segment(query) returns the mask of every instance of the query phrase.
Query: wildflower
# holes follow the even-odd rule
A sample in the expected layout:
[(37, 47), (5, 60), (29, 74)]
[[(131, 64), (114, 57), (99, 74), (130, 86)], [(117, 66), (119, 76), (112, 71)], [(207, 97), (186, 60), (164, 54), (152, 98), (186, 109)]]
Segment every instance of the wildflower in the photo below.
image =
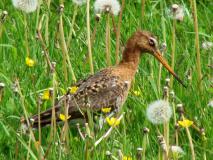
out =
[(173, 4), (172, 7), (173, 18), (180, 21), (183, 21), (184, 15), (184, 11), (183, 7), (176, 4)]
[(202, 48), (205, 50), (209, 50), (209, 49), (213, 48), (213, 42), (204, 41), (202, 44)]
[(185, 154), (182, 148), (178, 146), (171, 146), (170, 150), (171, 148), (172, 157), (175, 159), (177, 159), (181, 157)]
[(75, 94), (77, 92), (78, 88), (79, 87), (74, 86), (70, 88), (70, 92), (71, 94)]
[(50, 91), (49, 90), (45, 90), (43, 93), (42, 98), (42, 100), (49, 100), (50, 98)]
[(71, 116), (66, 117), (64, 114), (60, 114), (59, 117), (59, 118), (61, 121), (65, 121), (69, 119)]
[(133, 159), (129, 156), (123, 156), (122, 160), (131, 160)]
[(94, 4), (94, 6), (96, 13), (100, 13), (104, 12), (111, 13), (114, 15), (118, 15), (118, 14), (120, 10), (120, 3), (116, 0), (96, 0)]
[(36, 148), (38, 149), (40, 145), (40, 141), (35, 141), (34, 143)]
[(107, 117), (106, 120), (106, 121), (110, 126), (114, 127), (120, 124), (120, 120), (116, 118), (112, 117), (111, 118)]
[(187, 119), (183, 119), (182, 121), (178, 121), (178, 124), (181, 126), (185, 128), (190, 127), (193, 123), (194, 122)]
[(213, 100), (210, 100), (210, 102), (208, 104), (209, 107), (213, 107)]
[(135, 96), (141, 96), (141, 92), (137, 90), (134, 90), (133, 93)]
[(27, 13), (34, 12), (37, 8), (38, 4), (38, 0), (12, 0), (12, 2), (15, 8), (19, 9)]
[(111, 107), (104, 107), (106, 108), (102, 108), (101, 111), (104, 113), (109, 113), (111, 111)]
[(28, 57), (26, 57), (25, 62), (27, 66), (32, 67), (35, 65), (35, 61), (31, 59)]
[(74, 3), (79, 6), (80, 6), (86, 3), (86, 0), (72, 0), (73, 2)]
[(161, 124), (165, 122), (168, 122), (172, 115), (172, 110), (168, 102), (164, 100), (158, 100), (154, 102), (149, 105), (146, 112), (147, 116), (148, 120), (154, 124)]

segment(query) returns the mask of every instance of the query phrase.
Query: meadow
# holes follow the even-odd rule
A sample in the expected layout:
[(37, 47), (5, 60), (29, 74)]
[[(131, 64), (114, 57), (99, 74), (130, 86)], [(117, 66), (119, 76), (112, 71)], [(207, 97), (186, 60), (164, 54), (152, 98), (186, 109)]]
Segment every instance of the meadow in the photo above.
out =
[[(182, 159), (211, 160), (213, 155), (213, 129), (212, 125), (213, 119), (213, 53), (213, 2), (209, 0), (198, 1), (192, 0), (187, 1), (181, 0), (147, 0), (119, 1), (120, 5), (124, 2), (121, 23), (118, 22), (120, 14), (116, 15), (106, 13), (96, 14), (94, 7), (94, 0), (90, 0), (90, 4), (77, 5), (71, 0), (48, 0), (44, 1), (40, 0), (40, 4), (34, 12), (28, 13), (21, 9), (14, 6), (11, 0), (0, 0), (0, 7), (0, 132), (0, 159), (58, 159), (62, 160), (69, 159), (77, 160), (88, 159), (94, 160), (111, 159), (125, 160), (142, 159), (150, 160), (173, 159)], [(129, 93), (128, 98), (122, 108), (120, 123), (114, 127), (104, 122), (103, 129), (97, 129), (100, 117), (92, 114), (89, 123), (85, 128), (84, 121), (72, 121), (67, 125), (68, 118), (54, 128), (50, 126), (45, 127), (40, 130), (30, 128), (25, 134), (21, 125), (21, 120), (51, 107), (59, 97), (64, 95), (70, 87), (74, 86), (76, 81), (85, 78), (94, 72), (106, 67), (110, 64), (116, 64), (116, 48), (119, 49), (119, 57), (121, 58), (127, 39), (138, 29), (150, 31), (158, 38), (158, 46), (163, 53), (164, 57), (187, 86), (186, 88), (172, 78), (168, 71), (152, 56), (148, 54), (143, 55), (133, 84)], [(147, 109), (152, 102), (161, 99), (169, 102), (173, 113), (169, 121), (163, 124), (152, 124), (147, 117)], [(184, 14), (182, 19), (175, 19), (173, 4), (178, 4)], [(183, 152), (173, 153), (170, 146), (180, 146)], [(90, 19), (90, 43), (88, 43), (88, 15)], [(109, 135), (98, 143), (99, 138), (106, 134), (111, 129)], [(120, 39), (116, 40), (118, 30), (120, 24)], [(106, 56), (106, 52), (111, 53), (108, 58)], [(189, 120), (186, 125), (184, 120)]]

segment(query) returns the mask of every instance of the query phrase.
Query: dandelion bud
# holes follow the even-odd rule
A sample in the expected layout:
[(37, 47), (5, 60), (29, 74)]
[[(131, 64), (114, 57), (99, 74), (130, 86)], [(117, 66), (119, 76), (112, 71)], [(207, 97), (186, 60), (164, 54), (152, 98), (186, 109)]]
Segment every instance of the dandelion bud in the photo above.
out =
[(176, 122), (175, 127), (176, 130), (179, 129), (179, 124), (177, 123)]
[(8, 14), (8, 12), (7, 11), (3, 11), (1, 16), (0, 21), (2, 23), (5, 21)]
[(183, 104), (177, 104), (177, 111), (180, 115), (184, 114), (184, 111)]
[(166, 78), (165, 81), (166, 82), (165, 86), (169, 87), (170, 79), (171, 78)]
[(61, 3), (59, 7), (59, 11), (61, 14), (64, 10), (64, 5), (62, 4)]
[(5, 85), (4, 83), (0, 83), (0, 101), (1, 103), (2, 98)]
[(158, 141), (161, 147), (164, 152), (167, 152), (167, 147), (164, 137), (161, 135), (159, 135), (158, 137), (157, 135)]
[(141, 160), (142, 158), (142, 156), (143, 148), (137, 148), (137, 153), (136, 158), (137, 160)]
[(111, 159), (112, 153), (110, 151), (106, 151), (106, 153), (105, 153), (108, 159)]
[(169, 89), (166, 85), (163, 90), (163, 99), (167, 100), (169, 96)]
[(95, 17), (96, 21), (99, 22), (101, 17), (101, 14), (96, 14)]
[(166, 43), (164, 43), (166, 42), (162, 43), (160, 50), (162, 53), (166, 51), (167, 47)]
[(148, 134), (150, 130), (146, 127), (143, 128), (143, 133), (146, 134)]
[(0, 83), (0, 90), (4, 89), (5, 85), (4, 83)]

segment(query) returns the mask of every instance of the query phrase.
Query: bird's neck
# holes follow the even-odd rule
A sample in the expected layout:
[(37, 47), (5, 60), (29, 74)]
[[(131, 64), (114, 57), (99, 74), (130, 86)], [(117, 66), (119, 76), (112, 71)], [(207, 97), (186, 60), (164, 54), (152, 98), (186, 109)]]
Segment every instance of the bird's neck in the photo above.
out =
[(139, 49), (131, 48), (125, 48), (121, 62), (119, 63), (117, 67), (123, 70), (123, 73), (126, 78), (127, 75), (127, 79), (131, 80), (133, 79), (138, 68), (139, 63), (140, 59), (140, 56), (141, 54)]

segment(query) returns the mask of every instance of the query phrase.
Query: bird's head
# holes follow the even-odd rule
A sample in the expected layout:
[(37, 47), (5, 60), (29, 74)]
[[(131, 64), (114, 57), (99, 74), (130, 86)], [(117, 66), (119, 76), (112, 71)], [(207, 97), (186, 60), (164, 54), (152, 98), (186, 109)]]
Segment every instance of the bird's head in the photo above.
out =
[(186, 87), (184, 83), (183, 82), (173, 70), (169, 65), (165, 59), (163, 57), (158, 47), (158, 43), (155, 37), (152, 33), (146, 31), (142, 31), (138, 30), (140, 31), (135, 32), (132, 37), (131, 37), (127, 43), (127, 48), (133, 48), (140, 51), (141, 55), (143, 53), (148, 53), (154, 56), (174, 77), (185, 87)]

